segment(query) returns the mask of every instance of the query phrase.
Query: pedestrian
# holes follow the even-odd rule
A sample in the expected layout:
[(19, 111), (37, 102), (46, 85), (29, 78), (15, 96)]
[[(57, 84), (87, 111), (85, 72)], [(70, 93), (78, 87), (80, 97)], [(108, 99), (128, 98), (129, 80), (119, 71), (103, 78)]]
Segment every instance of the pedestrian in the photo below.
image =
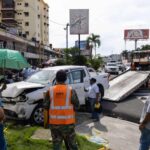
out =
[(96, 83), (96, 79), (95, 78), (91, 78), (90, 81), (90, 87), (88, 89), (88, 102), (90, 106), (89, 107), (91, 108), (89, 108), (92, 114), (91, 118), (95, 120), (93, 121), (99, 121), (99, 114), (96, 110), (95, 112), (95, 104), (98, 104), (99, 102), (100, 93), (98, 85)]
[(65, 71), (61, 70), (57, 72), (56, 77), (56, 85), (52, 87), (51, 86), (49, 90), (46, 94), (46, 99), (44, 104), (44, 108), (49, 109), (49, 123), (52, 137), (53, 147), (54, 150), (61, 150), (63, 140), (64, 140), (67, 150), (78, 150), (77, 143), (76, 143), (75, 124), (75, 108), (76, 110), (79, 106), (79, 101), (76, 93), (70, 86), (65, 84), (65, 82), (67, 79), (67, 75)]
[(150, 97), (149, 97), (146, 102), (143, 109), (141, 117), (140, 122), (139, 128), (141, 132), (140, 143), (140, 149), (138, 150), (149, 150), (150, 146)]
[(0, 91), (0, 150), (6, 150), (6, 142), (4, 136), (4, 130), (3, 132), (4, 127), (3, 122), (5, 117), (3, 108), (1, 96), (1, 92), (6, 89), (6, 86), (4, 78), (1, 78), (0, 81), (0, 88), (1, 86)]

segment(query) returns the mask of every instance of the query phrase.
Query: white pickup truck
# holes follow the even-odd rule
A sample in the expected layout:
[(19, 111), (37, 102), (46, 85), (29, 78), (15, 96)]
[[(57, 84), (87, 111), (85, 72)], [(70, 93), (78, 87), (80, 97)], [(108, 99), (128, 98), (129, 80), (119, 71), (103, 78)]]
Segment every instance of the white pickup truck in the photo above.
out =
[[(3, 101), (4, 105), (4, 110), (7, 116), (13, 118), (26, 120), (30, 120), (29, 119), (37, 124), (41, 124), (43, 121), (43, 110), (42, 106), (43, 96), (43, 92), (47, 91), (48, 90), (50, 86), (55, 85), (56, 81), (55, 80), (55, 76), (58, 70), (62, 69), (66, 71), (67, 73), (67, 79), (66, 84), (67, 84), (71, 85), (73, 89), (75, 89), (79, 98), (80, 105), (84, 105), (85, 103), (85, 96), (86, 94), (84, 90), (86, 88), (89, 86), (89, 79), (91, 78), (90, 74), (88, 70), (85, 66), (55, 66), (57, 67), (53, 67), (45, 68), (38, 72), (34, 74), (26, 80), (21, 82), (12, 83), (7, 85), (7, 89), (2, 92)], [(99, 87), (103, 97), (105, 89), (109, 88), (108, 74), (107, 73), (98, 74), (98, 75), (94, 77), (97, 79), (97, 83)]]

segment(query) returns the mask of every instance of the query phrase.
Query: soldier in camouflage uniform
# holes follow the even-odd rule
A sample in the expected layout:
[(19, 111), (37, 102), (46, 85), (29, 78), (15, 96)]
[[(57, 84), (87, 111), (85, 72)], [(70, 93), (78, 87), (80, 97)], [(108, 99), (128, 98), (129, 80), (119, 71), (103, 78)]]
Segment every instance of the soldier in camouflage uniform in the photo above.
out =
[[(75, 125), (76, 124), (66, 124), (68, 125), (60, 124), (50, 124), (50, 128), (52, 137), (53, 147), (54, 150), (61, 150), (63, 139), (65, 143), (65, 145), (67, 150), (78, 150), (77, 144), (76, 142)], [(67, 78), (66, 72), (62, 70), (61, 70), (57, 72), (56, 76), (56, 80), (57, 82), (56, 86), (59, 85), (65, 85), (65, 82)], [(71, 98), (71, 102), (74, 107), (74, 110), (79, 108), (79, 101), (76, 93), (73, 89), (72, 91)], [(50, 109), (51, 100), (50, 99), (50, 93), (49, 90), (46, 94), (45, 101), (44, 99), (44, 104), (43, 104), (45, 109)]]

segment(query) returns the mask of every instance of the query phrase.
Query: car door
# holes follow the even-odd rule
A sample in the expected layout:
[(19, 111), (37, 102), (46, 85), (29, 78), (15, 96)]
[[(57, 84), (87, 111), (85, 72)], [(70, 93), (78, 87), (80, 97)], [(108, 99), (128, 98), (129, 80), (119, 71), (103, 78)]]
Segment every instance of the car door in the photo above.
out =
[(70, 74), (71, 82), (70, 84), (72, 87), (76, 92), (78, 96), (80, 103), (80, 105), (85, 104), (85, 98), (84, 83), (84, 79), (85, 75), (83, 71), (85, 70), (80, 69), (78, 70), (71, 70)]

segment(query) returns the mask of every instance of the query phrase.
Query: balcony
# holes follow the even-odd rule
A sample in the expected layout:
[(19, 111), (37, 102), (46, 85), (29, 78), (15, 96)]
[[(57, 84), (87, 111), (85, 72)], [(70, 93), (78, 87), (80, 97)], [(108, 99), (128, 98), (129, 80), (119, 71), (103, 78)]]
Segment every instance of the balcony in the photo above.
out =
[(3, 11), (2, 14), (2, 19), (9, 19), (7, 18), (14, 19), (15, 17), (15, 12), (10, 10), (6, 11)]
[(7, 11), (5, 14), (3, 11), (2, 16), (2, 21), (3, 23), (12, 24), (17, 24), (17, 21), (15, 19), (15, 13), (11, 12), (12, 11)]
[(15, 9), (10, 7), (11, 8), (3, 8), (2, 6), (1, 11), (3, 11), (14, 10), (15, 12)]
[(15, 10), (15, 4), (13, 0), (8, 1), (10, 2), (3, 0), (2, 3), (2, 8), (1, 9), (2, 11), (7, 10)]

